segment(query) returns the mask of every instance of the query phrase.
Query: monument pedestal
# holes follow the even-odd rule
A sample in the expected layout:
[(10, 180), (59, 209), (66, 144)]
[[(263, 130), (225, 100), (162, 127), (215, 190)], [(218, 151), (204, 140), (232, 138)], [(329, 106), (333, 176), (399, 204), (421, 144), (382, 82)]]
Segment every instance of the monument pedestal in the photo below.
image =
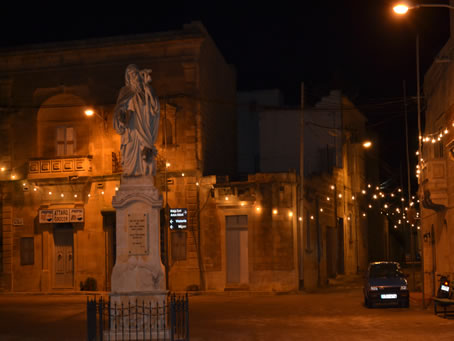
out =
[(116, 210), (116, 262), (112, 271), (111, 286), (111, 309), (121, 309), (123, 316), (128, 316), (128, 321), (121, 320), (113, 325), (109, 333), (117, 333), (119, 328), (127, 323), (128, 329), (150, 324), (165, 334), (166, 320), (165, 313), (159, 312), (167, 302), (166, 278), (165, 269), (161, 261), (160, 242), (160, 210), (162, 206), (162, 198), (154, 185), (152, 176), (123, 177), (120, 187), (112, 201), (112, 205)]

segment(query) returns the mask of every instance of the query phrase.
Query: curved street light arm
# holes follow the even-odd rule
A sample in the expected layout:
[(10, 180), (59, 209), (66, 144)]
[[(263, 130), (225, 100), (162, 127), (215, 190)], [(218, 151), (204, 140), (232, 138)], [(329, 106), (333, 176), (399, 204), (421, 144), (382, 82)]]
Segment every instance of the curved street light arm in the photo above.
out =
[(417, 4), (419, 5), (410, 6), (407, 8), (412, 9), (423, 7), (441, 8), (447, 8), (453, 10), (454, 10), (454, 6), (449, 5), (445, 4)]

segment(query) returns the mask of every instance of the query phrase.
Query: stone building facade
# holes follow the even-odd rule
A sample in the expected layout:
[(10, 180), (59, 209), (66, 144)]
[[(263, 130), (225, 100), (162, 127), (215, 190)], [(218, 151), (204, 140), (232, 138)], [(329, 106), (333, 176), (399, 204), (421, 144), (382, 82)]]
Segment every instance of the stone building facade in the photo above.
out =
[[(226, 285), (215, 278), (214, 286), (200, 269), (203, 262), (207, 262), (207, 271), (218, 271), (222, 266), (218, 252), (220, 236), (216, 211), (211, 195), (216, 178), (205, 176), (209, 174), (231, 174), (235, 166), (235, 100), (236, 78), (234, 69), (227, 64), (203, 26), (196, 22), (185, 26), (180, 30), (143, 35), (21, 47), (0, 52), (0, 71), (1, 137), (0, 158), (1, 266), (0, 270), (1, 286), (4, 290), (20, 291), (87, 290), (109, 290), (111, 270), (115, 261), (115, 212), (112, 206), (112, 199), (120, 183), (121, 166), (120, 139), (112, 127), (112, 113), (119, 90), (124, 84), (124, 72), (127, 64), (135, 64), (142, 68), (152, 69), (153, 86), (161, 102), (161, 122), (157, 145), (158, 172), (155, 182), (168, 208), (188, 208), (189, 223), (186, 230), (169, 231), (168, 218), (163, 209), (161, 235), (162, 257), (167, 265), (169, 289), (177, 290), (203, 286), (219, 288)], [(218, 231), (201, 231), (200, 226), (205, 220)], [(87, 118), (83, 112), (90, 107), (96, 114)]]
[[(451, 10), (451, 23), (450, 38), (438, 54), (438, 56), (425, 75), (423, 89), (426, 106), (425, 115), (425, 125), (422, 138), (422, 155), (420, 160), (419, 189), (418, 195), (421, 205), (421, 216), (416, 218), (421, 226), (421, 238), (424, 281), (424, 294), (427, 300), (436, 294), (438, 279), (437, 275), (444, 274), (449, 276), (453, 281), (454, 269), (454, 258), (452, 251), (454, 244), (454, 234), (451, 227), (454, 223), (454, 213), (452, 209), (454, 202), (454, 136), (453, 132), (454, 116), (454, 83), (454, 66), (452, 62), (454, 57), (454, 14)], [(450, 5), (454, 5), (452, 0)]]
[[(256, 156), (258, 144), (246, 152), (254, 155), (253, 163), (244, 163), (255, 171), (240, 180), (230, 176), (236, 171), (236, 72), (229, 66), (200, 22), (183, 26), (183, 30), (16, 48), (0, 51), (0, 289), (11, 291), (110, 290), (110, 277), (115, 260), (116, 221), (112, 200), (121, 180), (120, 138), (112, 128), (112, 114), (119, 90), (124, 85), (124, 70), (131, 63), (152, 70), (152, 85), (161, 101), (161, 125), (156, 145), (158, 171), (154, 181), (163, 198), (164, 207), (161, 214), (161, 256), (167, 272), (168, 290), (220, 290), (291, 291), (325, 284), (328, 277), (363, 269), (367, 257), (365, 226), (360, 218), (360, 203), (351, 198), (365, 182), (359, 142), (344, 132), (354, 129), (362, 131), (364, 123), (360, 112), (336, 110), (351, 104), (339, 93), (333, 94), (339, 107), (335, 110), (340, 119), (333, 129), (343, 132), (336, 138), (335, 164), (320, 164), (321, 168), (305, 177), (304, 202), (301, 210), (298, 149), (285, 154), (285, 162), (271, 162), (270, 166), (285, 164), (287, 168), (256, 171), (263, 161)], [(187, 228), (170, 230), (169, 209), (187, 209)], [(286, 140), (298, 147), (299, 134)], [(95, 113), (91, 118), (84, 115), (87, 108)], [(298, 119), (300, 111), (286, 117)], [(340, 192), (344, 199), (334, 200)], [(295, 126), (295, 121), (281, 122)]]
[[(339, 91), (332, 91), (313, 106), (306, 107), (302, 110), (284, 108), (281, 103), (279, 93), (275, 91), (254, 91), (239, 95), (242, 101), (240, 115), (246, 116), (242, 121), (247, 121), (248, 127), (253, 126), (254, 117), (259, 139), (258, 146), (255, 150), (248, 150), (249, 155), (257, 155), (259, 170), (255, 177), (272, 174), (288, 175), (295, 193), (292, 207), (288, 206), (287, 211), (291, 210), (293, 231), (293, 249), (287, 248), (288, 257), (296, 260), (292, 278), (296, 279), (295, 286), (308, 290), (327, 285), (328, 279), (340, 274), (350, 274), (360, 272), (366, 269), (370, 255), (368, 251), (369, 241), (369, 230), (383, 229), (382, 218), (377, 219), (378, 224), (373, 222), (372, 216), (366, 215), (364, 196), (362, 192), (366, 185), (365, 153), (362, 146), (363, 139), (366, 135), (365, 118), (354, 105)], [(246, 141), (251, 138), (247, 132), (239, 131), (239, 141)], [(248, 164), (244, 163), (239, 165), (247, 170)], [(300, 174), (304, 174), (302, 185), (300, 181)], [(301, 116), (305, 126), (301, 130)], [(299, 171), (303, 157), (303, 170)], [(249, 114), (245, 108), (254, 111)], [(282, 188), (279, 184), (275, 184), (276, 188)]]

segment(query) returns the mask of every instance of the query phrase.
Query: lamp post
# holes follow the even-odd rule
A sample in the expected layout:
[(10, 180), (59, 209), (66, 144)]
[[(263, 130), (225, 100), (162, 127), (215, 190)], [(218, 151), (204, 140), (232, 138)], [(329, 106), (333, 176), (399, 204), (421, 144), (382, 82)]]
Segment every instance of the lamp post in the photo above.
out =
[[(418, 126), (418, 161), (419, 169), (422, 170), (423, 155), (422, 154), (422, 142), (421, 119), (421, 107), (420, 84), (420, 64), (419, 41), (419, 35), (417, 32), (416, 37), (416, 71), (417, 93), (417, 104)], [(427, 7), (428, 8), (447, 8), (450, 10), (454, 10), (454, 6), (449, 5), (445, 4), (418, 4), (410, 5), (407, 3), (399, 3), (392, 8), (394, 12), (399, 15), (404, 15), (410, 10)], [(424, 264), (422, 267), (422, 300), (423, 308), (426, 308), (424, 296), (425, 295), (424, 284)], [(411, 260), (413, 260), (413, 235), (412, 230), (410, 234), (411, 252)], [(424, 259), (424, 247), (422, 247), (422, 259)], [(422, 227), (422, 215), (420, 212), (420, 218), (421, 222), (420, 224)], [(419, 187), (419, 196), (421, 196), (421, 190)]]

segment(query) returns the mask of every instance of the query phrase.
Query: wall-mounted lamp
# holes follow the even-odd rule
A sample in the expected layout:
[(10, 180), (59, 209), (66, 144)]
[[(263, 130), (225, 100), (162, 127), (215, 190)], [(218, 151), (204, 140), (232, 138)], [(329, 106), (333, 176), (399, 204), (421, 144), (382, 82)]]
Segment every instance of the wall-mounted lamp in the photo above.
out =
[(107, 129), (107, 117), (104, 112), (103, 109), (100, 109), (99, 111), (92, 108), (87, 108), (86, 110), (85, 108), (84, 114), (88, 117), (96, 116), (102, 120), (104, 129)]

